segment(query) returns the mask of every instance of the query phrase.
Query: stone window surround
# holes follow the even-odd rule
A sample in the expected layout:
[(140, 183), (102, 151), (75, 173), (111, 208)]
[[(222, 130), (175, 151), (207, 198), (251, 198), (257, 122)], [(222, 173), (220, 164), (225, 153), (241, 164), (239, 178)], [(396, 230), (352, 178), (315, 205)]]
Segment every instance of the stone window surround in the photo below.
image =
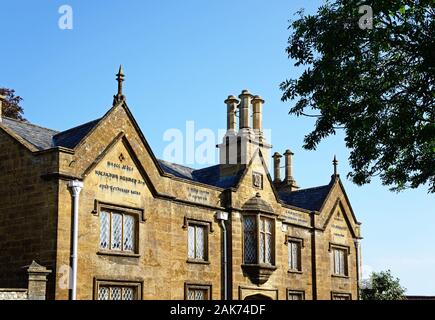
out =
[(302, 251), (305, 247), (304, 240), (303, 238), (295, 237), (287, 235), (286, 237), (285, 244), (286, 245), (288, 245), (289, 242), (295, 242), (299, 243), (299, 266), (299, 270), (294, 270), (289, 268), (288, 273), (298, 274), (302, 274), (303, 273), (302, 258)]
[(352, 294), (347, 292), (341, 292), (335, 291), (331, 291), (331, 300), (337, 300), (333, 298), (338, 297), (346, 297), (350, 298), (347, 300), (352, 300)]
[(136, 296), (134, 300), (142, 300), (143, 294), (142, 289), (143, 291), (143, 281), (127, 280), (116, 280), (112, 278), (96, 277), (95, 276), (94, 281), (93, 300), (98, 300), (98, 298), (99, 290), (100, 286), (110, 286), (127, 287), (131, 287), (135, 289), (135, 294)]
[[(253, 265), (261, 265), (271, 267), (275, 267), (276, 265), (276, 217), (270, 214), (256, 213), (242, 213), (242, 239), (244, 239), (244, 226), (243, 219), (248, 216), (256, 216), (256, 227), (257, 249), (257, 263)], [(272, 256), (273, 264), (260, 264), (260, 226), (259, 222), (261, 218), (266, 218), (272, 220), (272, 246), (273, 244), (272, 252)], [(244, 259), (245, 255), (244, 252), (245, 248), (244, 240), (242, 240), (242, 257), (243, 265), (251, 265), (253, 264), (245, 264)]]
[[(214, 231), (213, 227), (213, 223), (210, 221), (193, 218), (186, 216), (185, 215), (183, 225), (183, 229), (188, 230), (188, 226), (191, 225), (195, 225), (205, 227), (205, 245), (204, 252), (205, 258), (204, 260), (200, 260), (188, 258), (186, 261), (188, 263), (209, 265), (210, 264), (209, 257), (209, 233), (213, 233)], [(185, 252), (188, 252), (188, 242), (186, 242), (186, 246), (187, 251)]]
[(296, 294), (301, 296), (303, 298), (300, 300), (305, 300), (305, 291), (303, 290), (295, 290), (287, 288), (286, 293), (287, 300), (289, 300), (288, 298), (290, 294)]
[(212, 300), (212, 284), (210, 283), (205, 283), (189, 282), (185, 282), (184, 287), (184, 299), (187, 300), (188, 300), (188, 292), (190, 289), (194, 289), (205, 290), (207, 293), (207, 299), (205, 300)]
[(349, 279), (349, 260), (348, 256), (351, 254), (350, 251), (350, 247), (345, 245), (333, 243), (330, 242), (328, 252), (332, 253), (334, 249), (342, 250), (345, 251), (345, 255), (346, 259), (345, 264), (345, 275), (337, 274), (334, 273), (334, 257), (333, 254), (331, 258), (332, 260), (332, 265), (331, 263), (332, 268), (331, 273), (331, 277), (341, 278), (345, 279)]
[(138, 258), (140, 257), (139, 251), (140, 247), (139, 231), (139, 224), (145, 222), (146, 220), (144, 216), (144, 209), (114, 204), (95, 200), (94, 205), (94, 209), (92, 212), (95, 216), (99, 217), (101, 211), (117, 212), (133, 216), (135, 219), (135, 252), (124, 251), (120, 251), (108, 249), (103, 249), (98, 246), (97, 254), (100, 255), (121, 256), (125, 257)]

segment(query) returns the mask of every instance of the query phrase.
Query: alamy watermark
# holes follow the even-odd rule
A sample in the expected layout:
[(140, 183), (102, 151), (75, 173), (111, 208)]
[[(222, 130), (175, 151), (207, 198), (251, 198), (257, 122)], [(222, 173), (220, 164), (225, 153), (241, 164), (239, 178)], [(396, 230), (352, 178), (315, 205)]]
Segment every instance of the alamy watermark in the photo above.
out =
[(359, 20), (358, 24), (360, 28), (364, 30), (369, 29), (369, 30), (373, 29), (373, 10), (371, 6), (367, 5), (364, 5), (359, 7), (359, 11), (358, 12), (362, 15)]
[(64, 30), (72, 30), (73, 28), (73, 10), (71, 6), (69, 5), (63, 5), (59, 7), (58, 12), (61, 16), (59, 17), (58, 24), (59, 29)]

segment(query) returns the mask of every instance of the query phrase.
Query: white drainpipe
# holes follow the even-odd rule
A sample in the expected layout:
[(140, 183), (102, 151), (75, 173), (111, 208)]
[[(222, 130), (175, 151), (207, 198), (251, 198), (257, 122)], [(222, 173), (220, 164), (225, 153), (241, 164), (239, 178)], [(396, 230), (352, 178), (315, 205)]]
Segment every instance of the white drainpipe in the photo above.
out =
[(71, 254), (72, 260), (72, 294), (71, 299), (76, 301), (77, 291), (77, 258), (78, 236), (78, 230), (79, 224), (78, 226), (79, 210), (79, 196), (81, 191), (83, 187), (83, 182), (76, 180), (68, 182), (68, 186), (71, 190), (73, 198), (73, 247), (72, 256)]
[(227, 232), (226, 228), (225, 223), (228, 219), (228, 213), (226, 212), (217, 212), (216, 218), (220, 221), (222, 227), (223, 233), (223, 285), (223, 289), (224, 295), (223, 300), (227, 300), (227, 293), (228, 289), (227, 284), (228, 283), (227, 276)]

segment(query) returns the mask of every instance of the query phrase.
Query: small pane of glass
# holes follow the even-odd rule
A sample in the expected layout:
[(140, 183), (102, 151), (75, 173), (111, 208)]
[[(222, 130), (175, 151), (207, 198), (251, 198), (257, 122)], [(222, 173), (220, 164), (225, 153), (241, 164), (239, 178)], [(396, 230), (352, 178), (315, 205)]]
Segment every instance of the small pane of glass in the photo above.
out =
[(188, 257), (192, 259), (195, 259), (195, 227), (193, 226), (188, 226)]
[(107, 287), (101, 287), (103, 286), (99, 287), (98, 298), (100, 300), (109, 300), (109, 288)]
[(135, 220), (133, 216), (125, 215), (124, 218), (124, 247), (123, 249), (127, 251), (134, 251), (135, 235), (134, 230)]
[(101, 212), (100, 217), (100, 248), (105, 249), (109, 249), (110, 233), (110, 214), (107, 212)]
[(196, 229), (196, 259), (204, 260), (205, 256), (204, 254), (205, 252), (205, 243), (204, 238), (205, 236), (204, 227), (201, 226), (197, 226)]
[(252, 264), (257, 263), (257, 236), (256, 238), (257, 231), (255, 230), (256, 226), (256, 217), (252, 216), (246, 216), (244, 219), (244, 262), (248, 264)]
[(111, 249), (116, 250), (121, 250), (122, 240), (122, 215), (117, 213), (113, 213), (112, 216), (112, 220), (111, 245)]
[(111, 300), (122, 300), (122, 296), (121, 293), (122, 289), (119, 287), (112, 287), (110, 288), (111, 292)]

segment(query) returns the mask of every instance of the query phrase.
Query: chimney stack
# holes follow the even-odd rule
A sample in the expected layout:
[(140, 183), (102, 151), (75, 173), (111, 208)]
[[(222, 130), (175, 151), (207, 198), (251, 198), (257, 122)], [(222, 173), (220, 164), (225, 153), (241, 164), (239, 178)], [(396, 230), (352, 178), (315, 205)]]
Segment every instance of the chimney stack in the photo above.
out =
[(250, 118), (249, 113), (249, 108), (253, 97), (251, 93), (250, 94), (248, 90), (243, 90), (239, 97), (241, 99), (240, 106), (240, 114), (239, 125), (239, 129), (246, 129), (250, 128), (249, 122)]
[(256, 95), (252, 101), (253, 107), (253, 128), (255, 133), (256, 133), (260, 141), (262, 138), (262, 130), (263, 132), (262, 123), (262, 109), (264, 102), (264, 101), (260, 96)]
[(288, 148), (284, 154), (285, 158), (285, 183), (292, 186), (296, 186), (296, 183), (292, 175), (292, 156), (295, 154), (290, 150)]
[(282, 156), (277, 152), (275, 152), (272, 158), (274, 159), (274, 180), (273, 182), (277, 184), (281, 183), (280, 168), (280, 163)]
[(0, 95), (0, 123), (2, 123), (3, 112), (2, 107), (3, 101), (6, 97), (2, 95)]
[(231, 95), (223, 102), (227, 105), (227, 131), (231, 131), (235, 132), (236, 128), (236, 111), (239, 100), (235, 97)]

